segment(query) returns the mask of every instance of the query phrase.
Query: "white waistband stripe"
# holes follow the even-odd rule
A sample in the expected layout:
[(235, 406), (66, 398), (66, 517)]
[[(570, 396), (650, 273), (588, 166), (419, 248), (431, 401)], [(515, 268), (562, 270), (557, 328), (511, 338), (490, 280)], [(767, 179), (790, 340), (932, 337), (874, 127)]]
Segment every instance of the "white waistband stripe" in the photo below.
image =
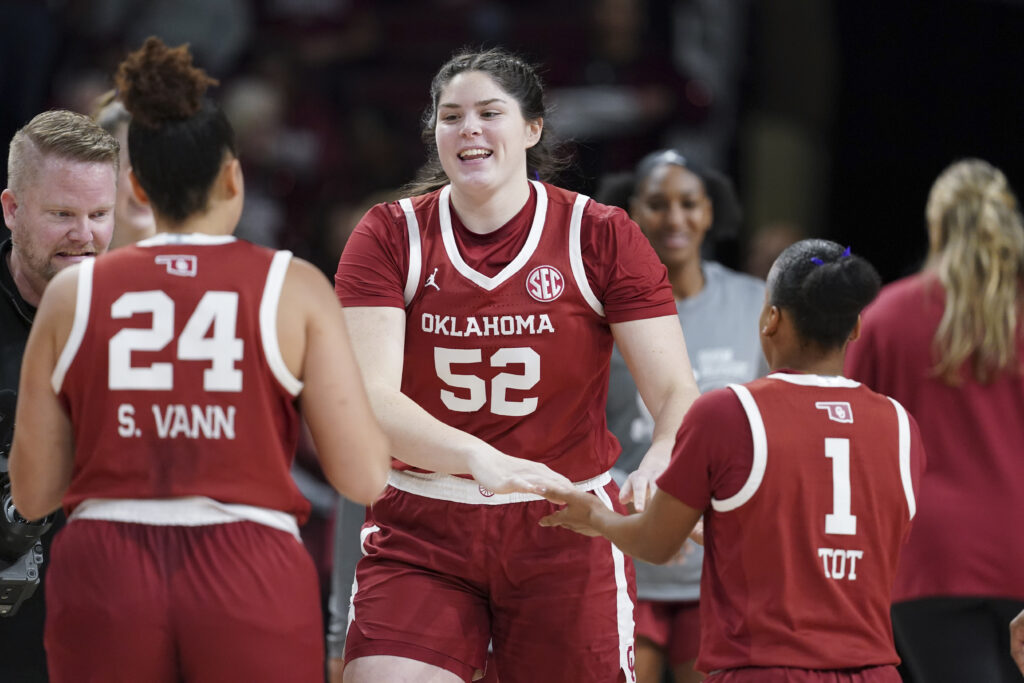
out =
[(165, 499), (87, 499), (77, 506), (71, 515), (70, 520), (85, 519), (144, 524), (159, 526), (197, 526), (245, 521), (255, 522), (289, 533), (300, 540), (298, 524), (294, 516), (283, 511), (241, 504), (224, 503), (202, 496)]

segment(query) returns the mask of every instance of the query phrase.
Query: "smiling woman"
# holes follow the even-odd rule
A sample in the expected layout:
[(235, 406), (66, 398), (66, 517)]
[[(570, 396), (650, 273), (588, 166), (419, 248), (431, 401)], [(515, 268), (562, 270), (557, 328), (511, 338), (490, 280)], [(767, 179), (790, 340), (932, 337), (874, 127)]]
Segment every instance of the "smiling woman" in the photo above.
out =
[[(664, 266), (626, 213), (543, 181), (558, 167), (544, 123), (543, 87), (532, 66), (505, 51), (457, 53), (434, 77), (422, 134), (431, 158), (402, 201), (374, 206), (360, 222), (341, 256), (336, 281), (356, 353), (378, 417), (391, 439), (394, 461), (389, 486), (368, 514), (347, 636), (344, 681), (471, 681), (491, 662), (503, 683), (549, 680), (612, 682), (632, 679), (632, 566), (606, 543), (540, 528), (537, 521), (553, 509), (539, 493), (573, 483), (618, 510), (629, 500), (642, 508), (652, 479), (667, 465), (672, 438), (696, 391)], [(608, 472), (619, 450), (603, 419), (612, 342), (624, 350), (656, 422), (650, 452), (619, 493)], [(423, 628), (423, 613), (435, 615), (428, 629)]]

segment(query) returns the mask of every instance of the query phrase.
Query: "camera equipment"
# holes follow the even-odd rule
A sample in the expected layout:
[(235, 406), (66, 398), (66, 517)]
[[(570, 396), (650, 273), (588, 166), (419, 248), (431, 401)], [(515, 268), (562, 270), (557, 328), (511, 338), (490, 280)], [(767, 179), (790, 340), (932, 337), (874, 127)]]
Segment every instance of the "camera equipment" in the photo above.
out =
[(39, 568), (43, 561), (43, 550), (40, 538), (52, 525), (54, 518), (53, 513), (40, 520), (30, 522), (19, 514), (13, 505), (10, 482), (7, 470), (7, 461), (13, 439), (16, 398), (13, 391), (3, 389), (0, 393), (0, 617), (14, 615), (22, 603), (32, 595), (39, 583)]

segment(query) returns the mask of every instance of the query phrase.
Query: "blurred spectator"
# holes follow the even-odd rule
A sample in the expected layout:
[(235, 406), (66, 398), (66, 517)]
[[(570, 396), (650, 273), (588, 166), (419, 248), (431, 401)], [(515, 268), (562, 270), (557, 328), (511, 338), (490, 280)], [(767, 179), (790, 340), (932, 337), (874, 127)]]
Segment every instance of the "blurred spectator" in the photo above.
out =
[(156, 228), (151, 208), (139, 201), (134, 192), (129, 177), (131, 167), (128, 150), (127, 130), (131, 117), (121, 101), (117, 99), (115, 91), (109, 91), (97, 102), (93, 118), (101, 127), (117, 139), (120, 147), (119, 158), (119, 171), (117, 185), (117, 199), (114, 215), (114, 229), (109, 248), (112, 249), (139, 241), (155, 234)]
[(1024, 475), (1024, 306), (1024, 228), (1018, 202), (1002, 172), (986, 162), (971, 158), (951, 165), (934, 182), (925, 208), (930, 251), (922, 271), (890, 284), (864, 313), (860, 339), (851, 343), (846, 365), (847, 375), (897, 399), (919, 422), (928, 458), (917, 510), (893, 589), (893, 626), (904, 668), (915, 683), (982, 681), (989, 683), (1020, 681), (1020, 675), (1006, 651), (1006, 625), (1024, 606), (1024, 508), (1019, 497)]

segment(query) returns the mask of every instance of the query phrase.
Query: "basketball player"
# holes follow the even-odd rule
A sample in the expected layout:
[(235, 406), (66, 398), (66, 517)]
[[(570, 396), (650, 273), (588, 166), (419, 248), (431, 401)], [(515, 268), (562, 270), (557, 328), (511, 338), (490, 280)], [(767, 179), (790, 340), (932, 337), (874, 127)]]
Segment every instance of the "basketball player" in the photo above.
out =
[(659, 489), (642, 515), (622, 516), (606, 509), (592, 496), (570, 490), (546, 494), (553, 500), (565, 500), (569, 506), (541, 522), (607, 537), (631, 555), (660, 563), (672, 558), (703, 513), (706, 550), (700, 603), (702, 630), (697, 666), (713, 682), (900, 682), (889, 612), (897, 561), (915, 511), (915, 491), (925, 459), (916, 422), (897, 402), (841, 376), (846, 345), (858, 334), (860, 310), (879, 292), (880, 279), (869, 263), (826, 240), (803, 240), (784, 250), (771, 269), (759, 325), (763, 350), (773, 372), (765, 378), (708, 392), (695, 403), (679, 430), (671, 464), (657, 482)]
[(624, 499), (645, 500), (654, 477), (666, 466), (674, 432), (697, 393), (665, 270), (641, 232), (622, 210), (600, 205), (583, 196), (531, 178), (548, 176), (554, 161), (544, 127), (543, 89), (534, 68), (502, 50), (457, 53), (435, 76), (423, 133), (433, 157), (406, 199), (372, 208), (349, 238), (335, 279), (368, 391), (396, 456), (387, 490), (374, 506), (363, 529), (364, 558), (358, 564), (346, 648), (345, 681), (414, 680), (420, 682), (470, 681), (482, 675), (490, 641), (501, 683), (548, 681), (632, 682), (632, 567), (610, 543), (537, 526), (554, 507), (537, 494), (554, 485), (591, 491), (610, 507), (621, 509), (618, 491), (608, 472), (619, 451), (603, 417), (612, 342), (618, 343), (656, 420), (649, 456), (623, 488)]
[(214, 81), (193, 66), (186, 46), (171, 49), (153, 37), (121, 64), (116, 81), (132, 118), (129, 133), (132, 181), (139, 198), (152, 206), (159, 234), (62, 272), (45, 291), (27, 347), (19, 397), (19, 422), (10, 463), (15, 505), (29, 518), (41, 517), (62, 503), (70, 521), (54, 542), (45, 638), (51, 681), (323, 681), (323, 636), (316, 570), (297, 533), (310, 508), (288, 474), (299, 434), (298, 401), (309, 424), (327, 477), (344, 495), (369, 504), (383, 487), (387, 471), (386, 440), (373, 418), (347, 338), (342, 312), (320, 272), (308, 263), (231, 237), (243, 209), (243, 179), (228, 119), (203, 93)]

